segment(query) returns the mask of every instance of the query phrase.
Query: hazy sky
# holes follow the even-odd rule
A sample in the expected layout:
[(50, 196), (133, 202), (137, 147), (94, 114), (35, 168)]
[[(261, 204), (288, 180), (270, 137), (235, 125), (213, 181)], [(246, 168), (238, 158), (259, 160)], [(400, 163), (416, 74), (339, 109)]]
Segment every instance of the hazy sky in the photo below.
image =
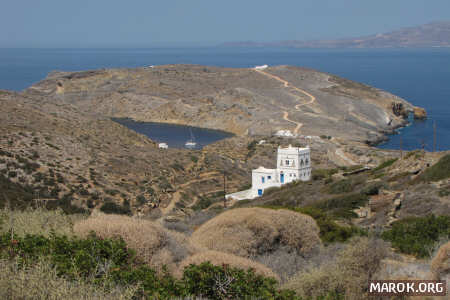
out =
[(438, 20), (450, 20), (450, 0), (269, 0), (164, 0), (160, 1), (142, 0), (0, 0), (0, 47), (134, 47), (158, 45), (169, 43), (193, 43), (212, 44), (228, 41), (240, 41), (247, 40), (262, 41), (319, 39), (355, 36), (377, 33)]

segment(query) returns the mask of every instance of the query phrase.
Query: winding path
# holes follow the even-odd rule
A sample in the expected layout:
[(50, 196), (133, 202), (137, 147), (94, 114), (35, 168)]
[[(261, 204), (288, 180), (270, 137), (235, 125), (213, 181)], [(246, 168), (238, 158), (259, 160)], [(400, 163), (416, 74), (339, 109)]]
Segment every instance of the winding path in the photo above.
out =
[[(255, 71), (270, 78), (274, 79), (282, 83), (283, 83), (284, 87), (289, 88), (289, 87), (295, 90), (304, 94), (311, 99), (310, 100), (310, 101), (306, 103), (302, 103), (295, 105), (295, 110), (299, 111), (301, 106), (313, 104), (316, 100), (316, 97), (305, 91), (295, 86), (294, 86), (287, 81), (275, 75), (266, 72), (260, 69), (252, 69)], [(289, 119), (289, 115), (288, 111), (284, 111), (283, 114), (283, 119), (294, 124), (296, 124), (296, 127), (293, 132), (295, 135), (299, 133), (300, 129), (303, 125), (302, 123)], [(290, 92), (289, 93), (296, 98), (300, 99), (300, 97)]]
[(200, 174), (198, 179), (193, 179), (182, 184), (178, 186), (177, 187), (177, 191), (173, 193), (169, 203), (166, 207), (161, 207), (162, 214), (165, 215), (171, 212), (177, 203), (180, 201), (181, 197), (181, 191), (178, 189), (183, 188), (192, 184), (195, 183), (205, 181), (215, 177), (213, 176), (215, 175), (217, 176), (221, 174), (216, 171), (213, 171), (209, 172)]

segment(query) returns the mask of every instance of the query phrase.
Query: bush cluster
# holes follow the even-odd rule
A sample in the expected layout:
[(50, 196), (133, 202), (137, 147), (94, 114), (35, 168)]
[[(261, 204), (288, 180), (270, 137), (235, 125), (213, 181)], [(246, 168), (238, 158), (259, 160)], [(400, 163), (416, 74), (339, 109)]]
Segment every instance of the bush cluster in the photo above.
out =
[(366, 235), (368, 233), (363, 230), (355, 226), (342, 226), (338, 224), (329, 216), (321, 210), (317, 208), (311, 207), (293, 207), (271, 206), (265, 206), (266, 208), (277, 209), (286, 209), (311, 216), (316, 222), (320, 229), (320, 237), (323, 243), (328, 244), (335, 242), (344, 242), (353, 237), (356, 236)]
[(112, 214), (129, 215), (131, 214), (131, 208), (128, 206), (124, 205), (120, 205), (112, 201), (106, 201), (100, 208), (101, 211), (108, 214)]
[(336, 197), (331, 199), (323, 200), (312, 205), (314, 207), (326, 212), (336, 218), (350, 219), (358, 216), (356, 214), (353, 210), (363, 206), (367, 203), (369, 199), (367, 193), (361, 192), (363, 193), (354, 193)]
[(380, 240), (363, 237), (358, 237), (351, 240), (342, 250), (338, 251), (336, 260), (332, 261), (311, 269), (305, 268), (301, 270), (298, 274), (290, 279), (283, 287), (294, 290), (300, 296), (310, 299), (370, 299), (370, 295), (367, 294), (367, 282), (373, 278), (381, 266), (381, 260), (387, 256), (387, 246)]
[(206, 297), (214, 299), (299, 299), (294, 292), (287, 290), (279, 290), (275, 279), (258, 275), (251, 269), (246, 271), (228, 266), (215, 266), (207, 262), (197, 265), (190, 265), (185, 268), (181, 279), (177, 279), (167, 272), (160, 274), (135, 258), (133, 250), (127, 248), (126, 243), (121, 239), (101, 239), (92, 234), (86, 238), (69, 237), (62, 235), (51, 234), (47, 237), (40, 235), (30, 235), (20, 236), (7, 232), (0, 236), (0, 259), (7, 260), (15, 259), (20, 266), (32, 266), (45, 258), (55, 267), (57, 276), (61, 276), (69, 280), (76, 280), (92, 278), (94, 283), (103, 286), (140, 286), (135, 295), (136, 298), (168, 299), (191, 296)]
[(391, 242), (393, 247), (403, 253), (412, 254), (418, 257), (429, 257), (436, 242), (441, 238), (450, 238), (450, 216), (438, 216), (431, 215), (424, 217), (410, 217), (394, 222), (391, 229), (383, 232), (382, 237), (386, 240)]

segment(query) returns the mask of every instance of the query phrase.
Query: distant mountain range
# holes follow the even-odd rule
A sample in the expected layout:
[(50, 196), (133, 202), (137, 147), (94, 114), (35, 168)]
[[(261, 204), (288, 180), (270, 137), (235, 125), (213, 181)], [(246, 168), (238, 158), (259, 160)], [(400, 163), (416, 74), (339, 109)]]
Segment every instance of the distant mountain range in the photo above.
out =
[(303, 48), (398, 48), (437, 47), (450, 47), (450, 20), (443, 22), (435, 22), (419, 26), (404, 28), (394, 31), (388, 33), (378, 34), (354, 38), (348, 38), (329, 40), (316, 40), (306, 41), (292, 40), (273, 42), (255, 42), (251, 41), (243, 42), (231, 42), (222, 44), (222, 46), (231, 47), (280, 47)]

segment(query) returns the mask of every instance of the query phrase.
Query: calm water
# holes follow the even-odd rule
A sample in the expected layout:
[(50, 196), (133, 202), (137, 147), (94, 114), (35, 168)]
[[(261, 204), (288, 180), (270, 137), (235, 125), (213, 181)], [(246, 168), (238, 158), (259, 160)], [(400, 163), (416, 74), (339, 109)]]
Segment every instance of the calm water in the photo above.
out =
[(191, 131), (196, 145), (194, 149), (200, 149), (209, 144), (232, 136), (232, 134), (226, 132), (195, 127), (170, 124), (147, 122), (138, 122), (128, 119), (112, 119), (115, 121), (137, 132), (145, 135), (158, 142), (163, 142), (167, 143), (169, 147), (180, 148), (185, 148), (186, 141), (191, 139)]
[(450, 49), (404, 49), (374, 50), (358, 49), (354, 50), (342, 49), (273, 49), (183, 48), (161, 49), (0, 49), (0, 89), (21, 90), (42, 79), (52, 70), (72, 71), (116, 67), (136, 67), (152, 65), (183, 63), (233, 67), (250, 67), (263, 64), (276, 65), (285, 64), (309, 67), (341, 76), (386, 90), (426, 109), (430, 117), (427, 121), (415, 122), (410, 126), (401, 130), (399, 135), (393, 136), (389, 142), (379, 146), (385, 148), (398, 148), (401, 134), (404, 149), (412, 149), (421, 148), (423, 142), (428, 150), (432, 150), (433, 122), (437, 123), (437, 150), (450, 150)]

